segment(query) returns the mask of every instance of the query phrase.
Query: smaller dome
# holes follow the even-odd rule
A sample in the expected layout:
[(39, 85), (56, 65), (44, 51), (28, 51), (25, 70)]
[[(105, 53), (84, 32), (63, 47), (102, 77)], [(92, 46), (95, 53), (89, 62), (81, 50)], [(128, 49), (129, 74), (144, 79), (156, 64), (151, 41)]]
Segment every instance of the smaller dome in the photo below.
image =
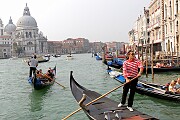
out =
[(4, 31), (5, 32), (8, 34), (12, 34), (12, 32), (15, 32), (16, 28), (16, 27), (13, 23), (11, 17), (10, 18), (9, 23), (5, 26)]
[(2, 20), (0, 18), (0, 24), (2, 24)]

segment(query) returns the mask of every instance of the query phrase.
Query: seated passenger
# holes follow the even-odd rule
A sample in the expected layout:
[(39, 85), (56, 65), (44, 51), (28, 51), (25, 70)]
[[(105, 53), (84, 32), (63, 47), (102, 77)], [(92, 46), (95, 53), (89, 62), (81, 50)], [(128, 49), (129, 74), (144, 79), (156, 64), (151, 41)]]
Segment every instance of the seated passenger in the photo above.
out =
[(45, 75), (44, 73), (44, 77), (51, 81), (52, 81), (52, 74), (50, 70), (49, 69)]
[(176, 93), (180, 94), (180, 78), (178, 78), (176, 84), (175, 85)]
[(176, 91), (175, 87), (176, 83), (176, 81), (174, 80), (172, 80), (169, 85), (168, 90), (171, 92), (175, 93)]
[(39, 78), (43, 78), (42, 69), (38, 70), (40, 71), (37, 71), (36, 77)]
[(161, 66), (161, 64), (157, 62), (156, 65), (157, 68), (160, 68)]

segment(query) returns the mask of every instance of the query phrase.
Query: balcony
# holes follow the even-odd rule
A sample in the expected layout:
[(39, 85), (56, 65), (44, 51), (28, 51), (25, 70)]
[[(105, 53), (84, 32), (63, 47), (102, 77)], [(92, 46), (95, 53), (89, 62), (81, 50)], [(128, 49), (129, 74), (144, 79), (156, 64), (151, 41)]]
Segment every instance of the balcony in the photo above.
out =
[(160, 22), (158, 22), (154, 24), (153, 28), (156, 29), (160, 28), (161, 26), (160, 27)]

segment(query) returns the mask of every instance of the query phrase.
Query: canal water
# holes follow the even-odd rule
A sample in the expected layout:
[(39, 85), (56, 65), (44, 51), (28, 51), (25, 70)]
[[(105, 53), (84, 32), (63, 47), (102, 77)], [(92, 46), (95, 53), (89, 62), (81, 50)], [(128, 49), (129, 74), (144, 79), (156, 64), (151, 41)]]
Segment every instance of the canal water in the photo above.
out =
[[(70, 71), (74, 71), (73, 72), (74, 77), (78, 83), (87, 88), (98, 92), (103, 94), (120, 85), (121, 84), (112, 78), (110, 78), (106, 71), (107, 66), (106, 66), (100, 61), (96, 61), (92, 56), (92, 54), (75, 54), (73, 60), (66, 61), (66, 56), (64, 55), (58, 58), (53, 58), (48, 62), (39, 64), (38, 69), (42, 68), (44, 73), (50, 67), (57, 66), (57, 77), (56, 81), (65, 86), (66, 88), (65, 90), (59, 85), (55, 83), (54, 85), (47, 89), (37, 91), (32, 88), (27, 81), (29, 69), (28, 65), (20, 58), (16, 60), (0, 60), (0, 120), (60, 120), (72, 112), (79, 108), (79, 107), (72, 94), (69, 85)], [(180, 118), (180, 104), (172, 101), (168, 101), (154, 98), (143, 95), (136, 94), (133, 107), (138, 110), (149, 115), (156, 117), (162, 120), (176, 120)], [(178, 77), (180, 77), (179, 73), (168, 72), (168, 73), (155, 74), (155, 78), (154, 82), (164, 84), (169, 81)], [(108, 97), (114, 100), (119, 102), (121, 98), (122, 92), (122, 87), (108, 95)], [(69, 120), (88, 120), (88, 119), (82, 110), (69, 118)], [(147, 81), (151, 82), (151, 76), (150, 74)], [(142, 78), (146, 78), (143, 75)]]

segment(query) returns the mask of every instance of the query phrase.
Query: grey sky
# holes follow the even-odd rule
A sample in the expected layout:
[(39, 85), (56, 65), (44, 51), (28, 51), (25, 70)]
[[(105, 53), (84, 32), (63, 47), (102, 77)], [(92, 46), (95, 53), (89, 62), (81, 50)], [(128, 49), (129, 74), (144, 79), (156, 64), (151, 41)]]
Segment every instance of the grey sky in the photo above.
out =
[(27, 2), (27, 4), (30, 10), (31, 16), (35, 18), (37, 22), (39, 30), (43, 32), (44, 35), (48, 37), (48, 40), (64, 40), (68, 38), (77, 38), (81, 37), (89, 39), (91, 42), (100, 41), (104, 42), (113, 41), (128, 42), (128, 31), (132, 29), (134, 23), (137, 19), (139, 15), (143, 14), (143, 9), (149, 5), (151, 0), (1, 0), (0, 14), (0, 18), (1, 18), (5, 26), (8, 22), (11, 15), (12, 20), (15, 25), (20, 17), (22, 17), (24, 8)]

